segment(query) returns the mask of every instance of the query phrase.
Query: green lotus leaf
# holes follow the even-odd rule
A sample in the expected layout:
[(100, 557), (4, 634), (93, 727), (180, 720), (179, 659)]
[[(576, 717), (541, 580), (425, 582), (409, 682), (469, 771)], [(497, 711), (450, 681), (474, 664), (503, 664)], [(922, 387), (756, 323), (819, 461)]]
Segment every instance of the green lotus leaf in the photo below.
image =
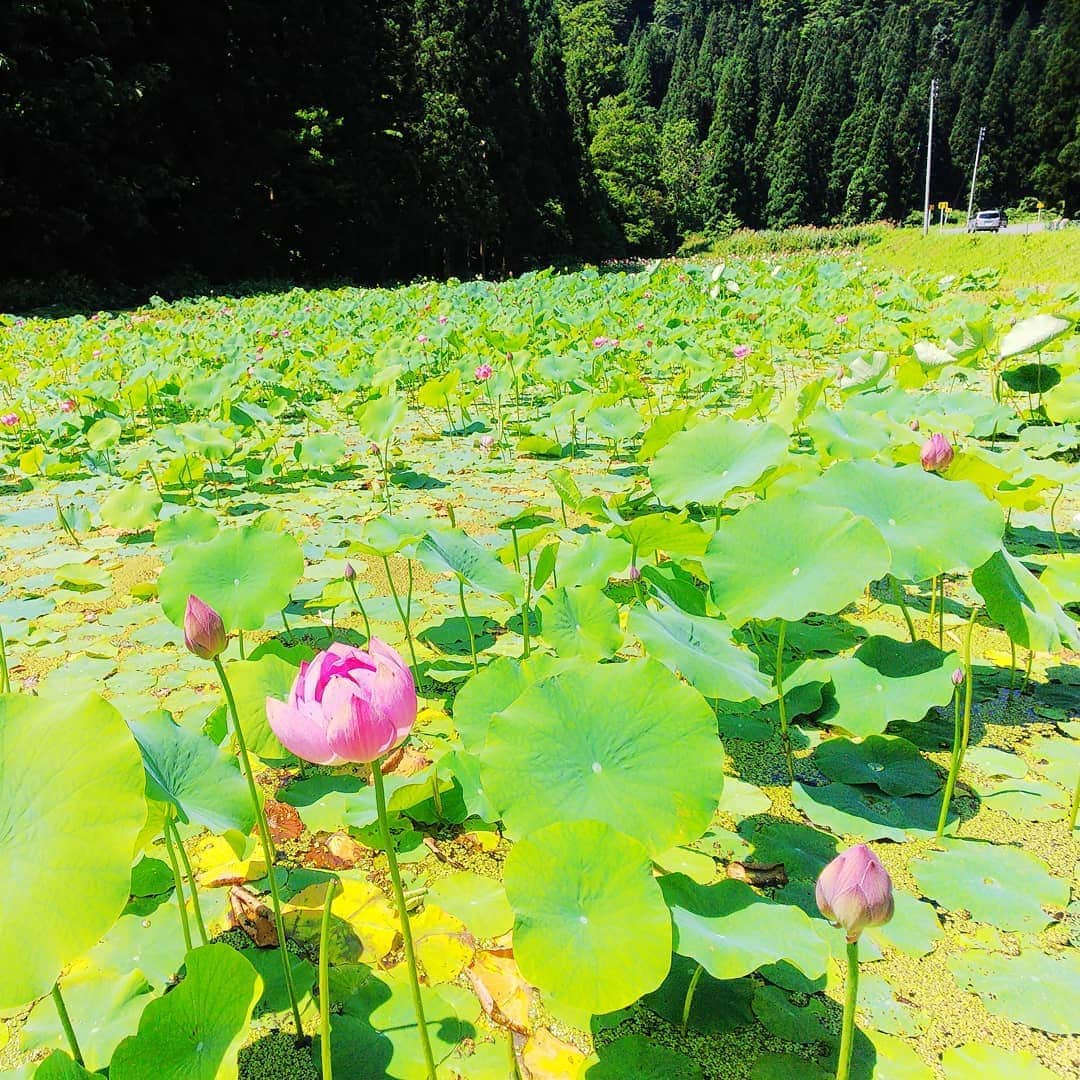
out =
[(1047, 589), (1053, 599), (1060, 605), (1080, 603), (1080, 554), (1070, 553), (1063, 559), (1056, 558), (1048, 562), (1038, 581)]
[(1080, 950), (1069, 949), (1058, 955), (1051, 955), (1028, 948), (1017, 956), (1007, 956), (996, 953), (970, 951), (959, 953), (949, 958), (949, 968), (959, 985), (979, 995), (988, 1011), (1033, 1028), (1059, 1035), (1080, 1035), (1080, 1014), (1075, 1006), (1080, 997)]
[(868, 582), (884, 575), (891, 559), (885, 540), (871, 522), (840, 508), (821, 505), (798, 493), (748, 505), (733, 517), (721, 521), (702, 562), (710, 580), (712, 599), (728, 619), (738, 627), (751, 618), (797, 620), (814, 611), (826, 614), (836, 613), (861, 594)]
[(590, 1080), (700, 1080), (703, 1074), (699, 1065), (682, 1054), (662, 1046), (653, 1044), (644, 1035), (626, 1035), (598, 1050), (599, 1061), (586, 1069), (584, 1076)]
[(725, 780), (718, 807), (719, 811), (740, 818), (767, 813), (772, 804), (771, 799), (759, 788), (735, 777), (727, 776)]
[(894, 888), (894, 916), (886, 925), (868, 929), (866, 933), (875, 945), (881, 947), (887, 945), (913, 957), (921, 957), (931, 952), (944, 933), (933, 905), (918, 900), (908, 892)]
[(213, 539), (219, 529), (216, 518), (210, 512), (194, 507), (182, 511), (163, 520), (155, 530), (154, 541), (156, 545), (172, 547), (186, 543), (201, 544)]
[[(1069, 800), (1064, 791), (1055, 785), (1031, 778), (1019, 779), (1009, 778), (998, 782), (972, 785), (983, 805), (1023, 821), (1048, 821), (1059, 820), (1065, 817)], [(1080, 775), (1080, 769), (1074, 775)]]
[(632, 552), (625, 542), (598, 533), (588, 534), (577, 546), (562, 545), (558, 562), (558, 579), (564, 585), (591, 585), (598, 588), (606, 586), (610, 578), (624, 573), (629, 565)]
[(1041, 403), (1048, 419), (1056, 424), (1074, 423), (1080, 420), (1080, 381), (1074, 371), (1070, 376), (1042, 395)]
[(918, 463), (894, 469), (869, 460), (840, 462), (803, 490), (804, 495), (822, 504), (844, 508), (871, 521), (883, 536), (891, 551), (890, 573), (904, 581), (922, 581), (946, 572), (970, 570), (983, 564), (1000, 546), (1005, 520), (1000, 506), (990, 500), (972, 483), (947, 481), (922, 469)]
[(522, 582), (515, 573), (499, 561), (493, 553), (479, 544), (459, 529), (432, 529), (428, 533), (416, 548), (417, 559), (432, 573), (451, 572), (461, 580), (482, 592), (517, 602), (522, 594)]
[[(35, 1080), (92, 1080), (95, 1075), (89, 1072), (62, 1051), (56, 1050), (40, 1063), (32, 1074)], [(13, 1075), (12, 1080), (18, 1080), (18, 1073)]]
[(1072, 324), (1068, 320), (1061, 317), (1043, 313), (1019, 321), (1001, 340), (999, 353), (1000, 359), (1007, 359), (1013, 356), (1038, 350), (1068, 330)]
[(101, 519), (108, 525), (119, 530), (130, 532), (138, 532), (149, 527), (157, 518), (162, 506), (162, 499), (156, 491), (148, 491), (136, 482), (112, 493), (101, 506)]
[(185, 978), (172, 992), (150, 1003), (143, 1012), (137, 1034), (124, 1040), (117, 1048), (110, 1069), (111, 1080), (237, 1080), (237, 1055), (246, 1037), (252, 1012), (262, 993), (262, 981), (248, 960), (230, 946), (212, 943), (187, 953)]
[(868, 973), (860, 978), (858, 1010), (873, 1029), (888, 1034), (912, 1038), (923, 1033), (929, 1024), (929, 1017), (924, 1013), (907, 1006), (897, 999), (888, 982), (880, 976)]
[(722, 417), (675, 434), (658, 453), (648, 472), (654, 491), (663, 503), (679, 508), (695, 503), (707, 506), (719, 506), (731, 491), (753, 486), (766, 471), (778, 465), (787, 453), (788, 435), (781, 429), (769, 423), (753, 425)]
[(460, 919), (473, 934), (480, 938), (496, 938), (509, 931), (513, 924), (513, 913), (508, 903), (504, 886), (497, 880), (469, 871), (460, 871), (438, 879), (429, 889), (426, 900)]
[(707, 1034), (720, 1034), (753, 1023), (754, 1017), (751, 1006), (754, 995), (754, 985), (751, 979), (717, 980), (700, 970), (698, 962), (675, 953), (672, 957), (671, 970), (658, 990), (644, 996), (641, 1003), (673, 1025), (681, 1025), (690, 982), (697, 976), (697, 982), (687, 1020), (687, 1028)]
[(753, 860), (759, 863), (783, 862), (789, 879), (814, 881), (823, 869), (838, 853), (835, 837), (804, 825), (793, 822), (778, 821), (767, 818), (759, 822), (742, 822), (739, 827), (740, 834), (753, 845)]
[(816, 931), (810, 918), (797, 907), (776, 903), (759, 894), (743, 882), (728, 880), (709, 886), (699, 885), (683, 875), (668, 875), (661, 879), (660, 885), (675, 927), (674, 950), (699, 962), (716, 979), (737, 979), (765, 965), (784, 960), (792, 964), (809, 978), (816, 979), (825, 973), (829, 954), (828, 946)]
[[(134, 843), (146, 817), (143, 770), (137, 745), (116, 709), (95, 695), (61, 701), (18, 695), (0, 695), (0, 846), (0, 1009), (17, 1007), (48, 992), (63, 968), (87, 951), (114, 924), (127, 902)], [(25, 947), (30, 936), (34, 948)]]
[(511, 705), (493, 717), (480, 763), (484, 789), (511, 831), (520, 837), (554, 822), (589, 819), (606, 822), (642, 842), (653, 855), (699, 837), (711, 821), (723, 784), (723, 752), (716, 734), (715, 716), (703, 698), (654, 661), (638, 660), (623, 664), (577, 665), (527, 688)]
[(1061, 372), (1056, 366), (1030, 362), (1002, 372), (1001, 378), (1012, 390), (1020, 393), (1039, 394), (1050, 390), (1061, 383)]
[(1015, 1080), (1019, 1077), (1029, 1080), (1057, 1080), (1057, 1075), (1041, 1064), (1033, 1054), (1023, 1051), (1006, 1049), (984, 1043), (969, 1043), (962, 1046), (947, 1048), (942, 1057), (942, 1065), (946, 1080)]
[(426, 529), (426, 522), (408, 517), (383, 514), (369, 520), (364, 525), (359, 539), (353, 542), (350, 549), (356, 553), (386, 557), (399, 553), (419, 542), (424, 536)]
[(1080, 740), (1056, 736), (1036, 738), (1031, 745), (1031, 755), (1035, 760), (1035, 768), (1053, 783), (1065, 789), (1071, 788), (1080, 772)]
[(1058, 604), (1047, 589), (1020, 561), (1002, 548), (972, 574), (972, 583), (984, 600), (988, 616), (1003, 627), (1016, 645), (1039, 652), (1057, 652), (1061, 647), (1080, 648), (1080, 633), (1075, 622)]
[(569, 587), (560, 587), (543, 595), (535, 608), (540, 619), (540, 636), (562, 657), (576, 657), (588, 661), (598, 661), (612, 657), (623, 644), (623, 634), (619, 624), (618, 606), (594, 586), (581, 585)]
[(692, 615), (670, 605), (654, 610), (640, 604), (630, 609), (627, 629), (639, 638), (648, 654), (690, 682), (703, 696), (737, 702), (753, 698), (763, 701), (776, 694), (770, 681), (759, 671), (756, 657), (733, 643), (731, 629), (722, 620)]
[(617, 441), (631, 438), (643, 429), (643, 421), (637, 409), (627, 405), (616, 405), (612, 406), (603, 406), (591, 409), (584, 418), (588, 428), (604, 438)]
[(247, 785), (233, 758), (223, 752), (206, 736), (177, 725), (168, 713), (160, 711), (148, 715), (139, 721), (129, 721), (129, 727), (140, 747), (147, 776), (147, 798), (169, 803), (177, 812), (182, 821), (198, 823), (219, 834), (233, 829), (247, 835), (254, 826), (255, 820)]
[(87, 432), (86, 436), (88, 444), (93, 451), (100, 451), (110, 448), (118, 443), (122, 432), (122, 428), (119, 422), (114, 419), (108, 417), (96, 421)]
[(407, 416), (407, 403), (401, 395), (394, 393), (388, 393), (367, 402), (359, 411), (357, 417), (358, 426), (366, 439), (381, 446), (385, 445)]
[(631, 545), (638, 559), (648, 558), (660, 551), (674, 558), (686, 557), (699, 558), (705, 551), (709, 537), (707, 532), (695, 522), (687, 519), (685, 512), (681, 514), (663, 512), (647, 514), (616, 524), (608, 535), (622, 537)]
[(175, 626), (182, 626), (188, 596), (194, 594), (218, 611), (228, 631), (260, 629), (270, 615), (284, 608), (304, 569), (303, 555), (298, 544), (291, 536), (252, 525), (223, 531), (206, 543), (184, 545), (177, 550), (172, 561), (162, 571), (158, 583), (159, 598), (166, 615)]
[(941, 906), (953, 911), (966, 910), (974, 920), (1008, 931), (1037, 932), (1052, 922), (1046, 907), (1064, 908), (1069, 902), (1069, 884), (1052, 876), (1043, 862), (1033, 855), (1020, 849), (973, 840), (948, 840), (941, 851), (932, 851), (911, 863), (911, 870), (922, 891)]
[(779, 987), (770, 985), (760, 985), (755, 988), (753, 1003), (754, 1013), (763, 1026), (773, 1035), (788, 1042), (799, 1044), (819, 1042), (827, 1043), (832, 1041), (832, 1036), (826, 1024), (826, 1009), (818, 998), (811, 997), (803, 1007), (794, 1004), (787, 993)]
[(307, 468), (330, 469), (346, 456), (347, 450), (345, 441), (335, 434), (327, 433), (307, 437), (296, 444), (295, 453), (297, 460)]
[(551, 824), (514, 845), (504, 864), (504, 885), (515, 915), (514, 951), (523, 976), (543, 991), (550, 991), (564, 1004), (598, 1014), (623, 1008), (659, 986), (668, 972), (671, 954), (671, 920), (645, 848), (635, 840), (598, 821), (581, 820)]
[(902, 738), (873, 735), (858, 743), (845, 739), (829, 739), (822, 742), (813, 753), (811, 760), (829, 779), (847, 784), (875, 785), (887, 794), (896, 795), (931, 794), (941, 788), (942, 777), (915, 745)]
[[(822, 787), (808, 787), (797, 781), (793, 785), (792, 803), (817, 825), (841, 836), (853, 835), (866, 840), (885, 839), (900, 843), (909, 839), (932, 836), (935, 831), (941, 801), (933, 797), (876, 795), (845, 784), (832, 783)], [(950, 822), (955, 822), (957, 812), (950, 810)]]
[(269, 725), (266, 713), (266, 698), (271, 697), (286, 701), (299, 670), (278, 656), (268, 652), (257, 660), (240, 660), (228, 662), (226, 672), (232, 690), (249, 751), (271, 765), (295, 760), (277, 739)]

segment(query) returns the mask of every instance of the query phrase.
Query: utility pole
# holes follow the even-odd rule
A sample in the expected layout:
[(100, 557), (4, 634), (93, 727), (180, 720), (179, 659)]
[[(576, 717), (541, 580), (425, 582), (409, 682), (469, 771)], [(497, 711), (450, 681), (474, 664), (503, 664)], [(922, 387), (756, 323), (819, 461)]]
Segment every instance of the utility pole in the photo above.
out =
[(937, 89), (937, 80), (932, 78), (930, 89), (928, 133), (924, 200), (923, 231), (924, 237), (928, 235), (930, 226), (931, 216), (930, 190), (931, 176), (931, 165), (934, 107)]
[(985, 135), (986, 127), (980, 127), (979, 132), (970, 189), (966, 224), (970, 223), (972, 215), (974, 194), (978, 165), (980, 157), (981, 145)]

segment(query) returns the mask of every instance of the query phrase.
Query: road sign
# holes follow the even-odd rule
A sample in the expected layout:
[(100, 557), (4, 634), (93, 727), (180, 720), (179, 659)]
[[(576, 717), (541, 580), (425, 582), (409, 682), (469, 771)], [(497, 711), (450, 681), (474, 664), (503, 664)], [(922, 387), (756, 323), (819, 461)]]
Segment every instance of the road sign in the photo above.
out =
[(1041, 201), (1037, 202), (1037, 209), (1041, 210), (1041, 209), (1045, 208), (1045, 203)]

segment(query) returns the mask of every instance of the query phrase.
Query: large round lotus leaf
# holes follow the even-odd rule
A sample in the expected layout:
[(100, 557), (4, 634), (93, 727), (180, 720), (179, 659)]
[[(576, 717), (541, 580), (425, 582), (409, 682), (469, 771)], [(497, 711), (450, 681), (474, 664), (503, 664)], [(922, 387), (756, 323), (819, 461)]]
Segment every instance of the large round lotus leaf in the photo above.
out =
[(1020, 321), (1003, 337), (1000, 346), (1000, 358), (1006, 359), (1019, 354), (1038, 350), (1069, 329), (1071, 323), (1066, 319), (1053, 315), (1042, 313)]
[(950, 911), (967, 910), (975, 921), (988, 923), (1002, 930), (1037, 932), (1053, 921), (1045, 908), (1064, 908), (1069, 902), (1069, 883), (1051, 876), (1044, 862), (1031, 854), (1016, 848), (971, 840), (950, 840), (943, 843), (944, 850), (930, 852), (911, 863), (911, 871), (924, 894)]
[(1021, 779), (1008, 779), (987, 784), (972, 784), (983, 806), (1003, 813), (1022, 821), (1048, 821), (1059, 820), (1065, 817), (1070, 797), (1060, 788), (1052, 784), (1031, 778)]
[(158, 584), (159, 596), (166, 615), (175, 626), (182, 626), (188, 596), (194, 594), (219, 612), (227, 630), (258, 630), (269, 616), (285, 607), (304, 569), (303, 555), (297, 542), (290, 535), (252, 526), (238, 529), (223, 531), (206, 543), (181, 546), (162, 572)]
[(605, 439), (619, 440), (629, 438), (641, 431), (643, 424), (642, 418), (636, 409), (628, 405), (614, 405), (595, 408), (590, 410), (585, 418), (586, 425)]
[(815, 881), (823, 868), (838, 854), (836, 837), (801, 824), (766, 818), (756, 821), (746, 821), (740, 824), (739, 833), (753, 845), (753, 860), (759, 864), (783, 862), (789, 879)]
[(639, 842), (598, 821), (582, 821), (553, 823), (514, 845), (504, 865), (504, 884), (515, 915), (514, 950), (522, 974), (531, 984), (554, 993), (563, 1004), (601, 1014), (625, 1007), (661, 985), (671, 963), (671, 921), (647, 853)]
[(933, 905), (916, 899), (909, 893), (894, 889), (894, 914), (892, 919), (882, 926), (871, 928), (865, 932), (873, 942), (880, 947), (887, 945), (913, 957), (920, 957), (931, 952), (944, 933)]
[(764, 1027), (772, 1034), (785, 1041), (798, 1044), (831, 1041), (831, 1036), (826, 1024), (826, 1010), (821, 1000), (811, 996), (804, 1006), (795, 1004), (786, 992), (779, 987), (770, 985), (758, 985), (754, 992), (753, 1011)]
[(286, 701), (299, 670), (275, 654), (268, 653), (256, 660), (240, 660), (229, 662), (226, 669), (249, 750), (264, 761), (278, 763), (292, 760), (292, 756), (279, 742), (269, 725), (266, 713), (266, 698), (271, 697)]
[(1057, 1075), (1042, 1065), (1034, 1055), (1024, 1051), (1005, 1049), (985, 1043), (969, 1043), (962, 1046), (948, 1048), (941, 1059), (946, 1080), (1026, 1080), (1057, 1080)]
[(895, 795), (930, 794), (941, 788), (942, 779), (932, 764), (926, 759), (915, 745), (902, 738), (874, 735), (858, 743), (845, 739), (829, 739), (822, 742), (813, 753), (811, 761), (830, 779), (847, 784), (875, 785), (888, 794)]
[(794, 494), (750, 504), (733, 517), (722, 521), (707, 549), (702, 563), (710, 580), (713, 601), (731, 622), (739, 626), (750, 618), (798, 620), (811, 612), (836, 613), (861, 594), (868, 582), (884, 575), (891, 559), (885, 540), (872, 523), (841, 508), (821, 505), (800, 494)]
[(883, 535), (891, 552), (890, 572), (901, 580), (922, 581), (945, 572), (969, 570), (984, 563), (1000, 546), (1004, 525), (1003, 511), (971, 482), (950, 482), (928, 472), (917, 464), (895, 468), (864, 460), (838, 463), (804, 490), (805, 495), (825, 505), (841, 507), (870, 520)]
[(776, 903), (759, 894), (743, 882), (728, 880), (709, 886), (699, 885), (683, 874), (663, 876), (660, 884), (674, 924), (674, 950), (702, 964), (709, 974), (718, 979), (738, 979), (762, 966), (783, 960), (789, 962), (811, 979), (816, 979), (825, 973), (829, 952), (828, 945), (816, 931), (810, 918), (798, 907)]
[(426, 529), (426, 523), (406, 516), (393, 516), (382, 514), (366, 522), (363, 527), (360, 538), (353, 542), (351, 549), (359, 553), (381, 557), (395, 554), (419, 542), (424, 536)]
[(511, 705), (493, 718), (481, 760), (484, 788), (511, 831), (520, 837), (555, 821), (602, 820), (640, 841), (654, 855), (699, 837), (712, 819), (723, 784), (723, 754), (713, 712), (702, 697), (653, 660), (638, 660), (624, 664), (578, 665), (530, 687)]
[(497, 880), (471, 871), (460, 871), (438, 879), (428, 891), (427, 900), (460, 919), (475, 936), (482, 938), (496, 938), (510, 930), (513, 923), (513, 913), (509, 906), (504, 886)]
[(787, 452), (788, 437), (782, 429), (771, 424), (753, 425), (722, 417), (677, 434), (658, 453), (648, 472), (653, 488), (661, 502), (680, 508), (692, 503), (713, 506), (719, 505), (727, 494), (734, 490), (751, 486), (769, 469), (777, 465)]
[(148, 491), (139, 484), (134, 483), (114, 492), (106, 499), (101, 508), (102, 520), (108, 525), (123, 531), (137, 532), (150, 526), (157, 518), (162, 506), (162, 499), (156, 491)]
[(600, 588), (604, 587), (611, 577), (622, 574), (628, 569), (632, 552), (630, 547), (623, 541), (597, 533), (592, 533), (585, 536), (582, 541), (574, 546), (565, 543), (561, 546), (558, 567), (558, 578), (563, 585), (593, 585)]
[(598, 1050), (599, 1061), (587, 1069), (584, 1074), (587, 1080), (701, 1080), (702, 1074), (700, 1066), (683, 1055), (665, 1047), (652, 1044), (644, 1035), (626, 1035)]
[(1002, 372), (1001, 378), (1012, 390), (1021, 393), (1038, 394), (1051, 390), (1061, 382), (1060, 369), (1055, 366), (1030, 362)]
[[(833, 783), (820, 787), (810, 787), (796, 781), (792, 789), (792, 804), (817, 825), (841, 836), (856, 836), (866, 840), (887, 839), (899, 843), (912, 838), (928, 837), (934, 835), (941, 801), (933, 797), (911, 796), (887, 796), (870, 792), (845, 784)], [(950, 809), (948, 825), (955, 823), (956, 813)]]
[(1080, 1010), (1076, 1007), (1080, 998), (1080, 950), (1071, 948), (1056, 956), (1029, 949), (1016, 956), (1008, 956), (997, 953), (969, 951), (950, 957), (948, 967), (961, 986), (979, 995), (988, 1011), (1033, 1028), (1059, 1035), (1080, 1035)]
[(992, 620), (1003, 626), (1014, 644), (1039, 652), (1055, 652), (1063, 645), (1072, 648), (1080, 648), (1080, 634), (1075, 623), (1054, 599), (1048, 589), (1018, 560), (1002, 548), (972, 574), (972, 583), (985, 601), (987, 613)]
[(541, 624), (540, 635), (561, 657), (578, 657), (592, 662), (612, 657), (623, 643), (623, 635), (619, 625), (618, 606), (594, 586), (584, 585), (569, 588), (560, 587), (543, 595), (536, 608)]
[(671, 605), (655, 610), (639, 604), (630, 609), (628, 629), (640, 639), (648, 655), (685, 678), (704, 696), (738, 702), (753, 698), (765, 700), (774, 695), (770, 681), (761, 674), (754, 655), (732, 643), (730, 627), (721, 620), (689, 614)]
[(517, 601), (522, 591), (522, 581), (513, 571), (499, 561), (494, 554), (459, 529), (437, 529), (429, 532), (417, 547), (416, 554), (421, 563), (432, 573), (449, 571), (481, 592)]
[[(751, 979), (717, 980), (702, 972), (698, 977), (687, 1021), (689, 1029), (707, 1034), (720, 1034), (753, 1023), (754, 1017), (751, 1006), (754, 995), (754, 984)], [(671, 969), (660, 988), (644, 997), (641, 1003), (673, 1025), (681, 1025), (689, 986), (699, 969), (698, 962), (675, 953), (672, 957)]]
[(95, 695), (61, 701), (18, 695), (0, 695), (0, 1009), (17, 1007), (48, 992), (63, 968), (89, 949), (114, 924), (127, 902), (134, 842), (146, 818), (143, 769), (137, 745), (116, 709)]
[(182, 820), (196, 822), (218, 834), (234, 829), (246, 835), (254, 826), (255, 820), (247, 783), (236, 766), (236, 761), (221, 750), (205, 735), (177, 725), (166, 712), (157, 712), (129, 725), (142, 753), (147, 779), (147, 795), (150, 799), (171, 804), (178, 812)]
[(346, 456), (347, 450), (344, 440), (332, 433), (324, 433), (305, 438), (296, 444), (295, 452), (297, 460), (307, 468), (330, 468)]
[(357, 417), (357, 422), (365, 438), (380, 445), (386, 444), (397, 428), (406, 418), (408, 409), (406, 400), (400, 395), (392, 392), (369, 401), (360, 408)]
[(623, 538), (630, 544), (638, 559), (649, 558), (660, 550), (672, 557), (699, 557), (705, 552), (710, 535), (696, 522), (688, 520), (685, 511), (681, 514), (665, 512), (647, 514), (619, 523), (611, 530), (610, 535)]
[(110, 1069), (111, 1080), (237, 1080), (237, 1055), (246, 1037), (252, 1012), (263, 991), (262, 981), (248, 960), (230, 946), (212, 943), (187, 953), (185, 977), (173, 991), (149, 1004), (142, 1015), (137, 1034), (124, 1040), (116, 1050)]
[(219, 530), (217, 521), (213, 514), (194, 506), (164, 519), (154, 532), (154, 544), (170, 547), (185, 543), (203, 543), (213, 539)]
[(882, 734), (889, 724), (898, 721), (913, 723), (921, 720), (932, 707), (948, 705), (955, 691), (950, 678), (957, 665), (954, 654), (943, 652), (924, 640), (908, 643), (882, 636), (870, 637), (851, 657), (842, 657), (827, 662), (826, 668), (833, 681), (837, 710), (826, 718), (828, 723), (857, 737)]

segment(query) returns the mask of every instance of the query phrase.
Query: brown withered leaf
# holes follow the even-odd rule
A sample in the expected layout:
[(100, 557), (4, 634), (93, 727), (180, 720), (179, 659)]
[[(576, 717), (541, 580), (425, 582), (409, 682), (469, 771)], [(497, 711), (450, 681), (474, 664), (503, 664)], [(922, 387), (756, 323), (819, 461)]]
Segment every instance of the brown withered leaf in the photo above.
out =
[(279, 844), (296, 839), (303, 833), (304, 827), (297, 810), (291, 806), (269, 798), (265, 800), (264, 807), (271, 836), (275, 843)]
[(300, 856), (305, 865), (319, 869), (338, 870), (352, 868), (358, 865), (363, 857), (365, 849), (346, 833), (337, 832), (329, 835), (321, 834), (315, 838), (312, 845)]
[(742, 881), (757, 887), (782, 887), (789, 883), (784, 862), (772, 863), (759, 863), (733, 861), (727, 865), (727, 878)]
[(240, 929), (259, 947), (276, 947), (279, 942), (272, 909), (256, 894), (242, 885), (233, 885), (229, 892), (229, 909), (231, 924)]
[(532, 988), (524, 979), (511, 953), (504, 951), (497, 952), (480, 951), (466, 972), (486, 1014), (494, 1023), (525, 1035), (531, 1033), (530, 1008), (532, 997)]

